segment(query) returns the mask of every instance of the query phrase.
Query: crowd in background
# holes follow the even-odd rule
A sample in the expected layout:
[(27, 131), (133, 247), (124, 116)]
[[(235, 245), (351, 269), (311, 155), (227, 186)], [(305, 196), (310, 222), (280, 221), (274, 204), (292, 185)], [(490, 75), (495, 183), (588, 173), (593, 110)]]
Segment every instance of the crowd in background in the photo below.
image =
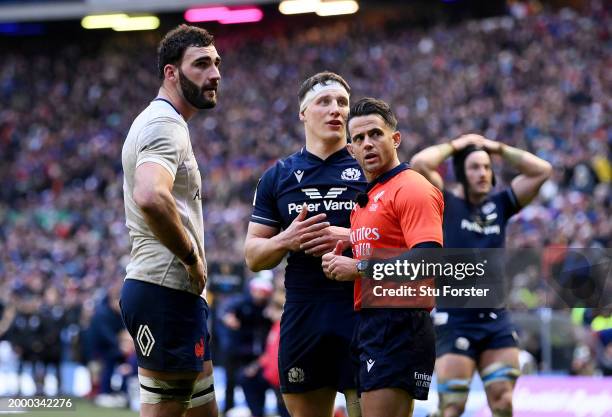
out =
[[(604, 9), (595, 9), (583, 15), (568, 10), (463, 22), (453, 26), (416, 27), (395, 18), (381, 21), (339, 19), (331, 23), (285, 31), (255, 31), (217, 37), (216, 43), (223, 60), (218, 106), (190, 121), (191, 138), (203, 177), (206, 251), (209, 263), (243, 264), (243, 243), (257, 179), (278, 158), (299, 150), (303, 142), (303, 130), (298, 118), (297, 91), (302, 80), (319, 71), (330, 70), (341, 74), (351, 84), (353, 100), (369, 95), (389, 101), (397, 115), (403, 140), (399, 153), (404, 160), (426, 146), (450, 140), (469, 131), (528, 150), (552, 163), (555, 171), (536, 200), (513, 219), (507, 234), (508, 248), (609, 248), (612, 229), (610, 217), (612, 75), (611, 18)], [(95, 46), (72, 38), (50, 48), (4, 51), (0, 68), (0, 242), (0, 329), (23, 358), (55, 363), (63, 358), (46, 347), (70, 344), (69, 359), (86, 361), (98, 349), (107, 355), (98, 359), (120, 361), (122, 354), (116, 344), (112, 350), (103, 348), (105, 329), (91, 330), (94, 314), (116, 315), (115, 302), (129, 254), (129, 242), (124, 220), (122, 193), (121, 147), (132, 120), (154, 98), (159, 84), (155, 69), (155, 50), (159, 34), (103, 35)], [(512, 301), (520, 308), (537, 308), (540, 275), (516, 277), (521, 290)], [(609, 336), (600, 337), (603, 346), (588, 344), (587, 349), (600, 349), (607, 367), (612, 363), (612, 344)], [(501, 184), (507, 184), (514, 174), (497, 161), (496, 168)], [(609, 309), (593, 317), (576, 319), (587, 328), (597, 317), (610, 318)], [(46, 336), (28, 342), (28, 329)], [(452, 182), (451, 168), (444, 165), (441, 173)], [(612, 325), (593, 330), (599, 333)]]

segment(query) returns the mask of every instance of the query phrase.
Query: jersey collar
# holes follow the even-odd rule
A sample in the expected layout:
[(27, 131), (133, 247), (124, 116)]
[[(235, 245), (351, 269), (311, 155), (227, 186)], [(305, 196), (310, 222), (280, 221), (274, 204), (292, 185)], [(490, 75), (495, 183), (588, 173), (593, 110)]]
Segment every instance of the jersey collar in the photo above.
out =
[(311, 153), (306, 150), (305, 146), (300, 149), (300, 155), (305, 156), (309, 159), (318, 163), (331, 162), (342, 159), (350, 155), (346, 147), (344, 147), (329, 156), (325, 159), (321, 159), (321, 158)]
[(161, 101), (165, 102), (170, 105), (179, 116), (183, 116), (181, 114), (175, 106), (168, 100), (164, 98), (160, 97), (156, 97), (153, 101)]
[(404, 162), (400, 164), (394, 168), (381, 175), (368, 184), (365, 192), (368, 193), (372, 189), (378, 184), (382, 184), (386, 182), (398, 174), (410, 168), (409, 164)]

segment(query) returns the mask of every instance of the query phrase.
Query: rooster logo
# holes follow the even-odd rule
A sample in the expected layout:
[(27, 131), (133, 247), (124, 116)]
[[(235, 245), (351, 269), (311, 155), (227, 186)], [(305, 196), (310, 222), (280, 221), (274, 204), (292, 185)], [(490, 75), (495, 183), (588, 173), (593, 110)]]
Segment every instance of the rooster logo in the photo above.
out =
[(194, 349), (196, 357), (201, 358), (203, 358), (205, 349), (204, 346), (204, 339), (202, 338), (199, 339), (201, 340), (197, 343), (195, 345)]

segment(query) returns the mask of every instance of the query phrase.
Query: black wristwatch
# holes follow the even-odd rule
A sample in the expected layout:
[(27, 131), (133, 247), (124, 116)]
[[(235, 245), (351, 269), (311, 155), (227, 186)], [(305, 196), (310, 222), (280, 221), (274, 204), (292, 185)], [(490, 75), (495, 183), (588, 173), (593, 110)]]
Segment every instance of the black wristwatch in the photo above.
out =
[(362, 277), (364, 277), (368, 269), (369, 265), (369, 261), (364, 259), (361, 260), (360, 259), (356, 265), (357, 271)]
[(195, 251), (195, 246), (192, 245), (190, 252), (184, 257), (183, 256), (182, 261), (185, 265), (190, 266), (194, 265), (197, 261), (197, 257)]

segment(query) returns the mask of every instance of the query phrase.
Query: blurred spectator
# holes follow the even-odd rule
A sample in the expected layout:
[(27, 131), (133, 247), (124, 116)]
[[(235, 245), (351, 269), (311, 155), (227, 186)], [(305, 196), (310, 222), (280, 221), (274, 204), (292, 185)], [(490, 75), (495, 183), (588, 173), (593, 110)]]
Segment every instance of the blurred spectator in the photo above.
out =
[[(222, 316), (222, 323), (229, 329), (227, 349), (223, 349), (225, 355), (226, 385), (226, 395), (225, 412), (233, 407), (233, 391), (238, 377), (243, 368), (255, 360), (262, 354), (271, 325), (271, 320), (263, 313), (273, 292), (272, 275), (271, 271), (263, 271), (248, 282), (248, 293), (236, 297), (228, 303)], [(266, 273), (270, 275), (265, 277)]]
[(90, 323), (88, 331), (90, 339), (93, 360), (99, 362), (100, 368), (100, 372), (99, 387), (94, 387), (94, 393), (105, 394), (109, 394), (113, 392), (111, 385), (111, 379), (116, 366), (122, 360), (123, 356), (119, 348), (119, 334), (124, 328), (120, 313), (119, 301), (120, 285), (115, 285), (109, 288), (108, 292), (97, 306)]
[(277, 411), (281, 417), (289, 417), (289, 413), (284, 404), (280, 390), (280, 383), (278, 363), (278, 359), (280, 336), (280, 323), (285, 299), (284, 290), (279, 287), (274, 293), (264, 312), (265, 316), (272, 322), (272, 326), (268, 334), (266, 342), (265, 350), (261, 356), (243, 369), (240, 379), (240, 383), (244, 392), (247, 404), (253, 417), (263, 417), (265, 404), (266, 392), (269, 389), (273, 389), (277, 399)]

